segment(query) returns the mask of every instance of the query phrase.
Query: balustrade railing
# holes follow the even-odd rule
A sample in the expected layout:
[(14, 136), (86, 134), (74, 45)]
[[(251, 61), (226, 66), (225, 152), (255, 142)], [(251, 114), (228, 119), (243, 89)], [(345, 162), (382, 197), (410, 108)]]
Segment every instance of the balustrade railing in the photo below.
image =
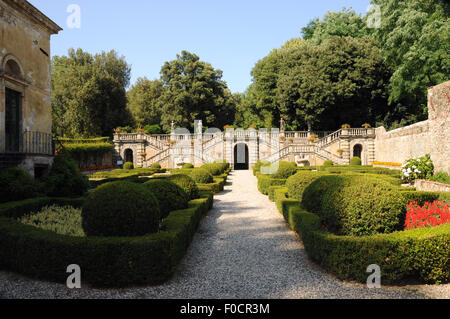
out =
[(26, 131), (16, 138), (7, 138), (5, 153), (17, 153), (35, 155), (54, 155), (55, 152), (52, 134), (35, 131)]

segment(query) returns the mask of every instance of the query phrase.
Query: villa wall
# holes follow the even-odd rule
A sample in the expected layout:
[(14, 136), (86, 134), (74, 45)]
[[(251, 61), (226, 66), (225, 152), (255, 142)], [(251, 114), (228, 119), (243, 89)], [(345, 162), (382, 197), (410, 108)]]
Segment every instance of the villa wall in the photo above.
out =
[(406, 127), (387, 132), (384, 127), (376, 128), (375, 153), (376, 161), (381, 162), (403, 163), (408, 159), (420, 157), (430, 153), (435, 166), (435, 170), (450, 173), (450, 80), (437, 86), (430, 88), (428, 94), (428, 99), (429, 119)]

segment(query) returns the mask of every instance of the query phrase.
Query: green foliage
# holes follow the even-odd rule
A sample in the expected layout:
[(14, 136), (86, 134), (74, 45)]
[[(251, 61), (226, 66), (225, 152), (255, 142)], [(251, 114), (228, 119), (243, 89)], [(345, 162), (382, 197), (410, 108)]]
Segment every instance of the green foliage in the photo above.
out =
[(193, 169), (191, 173), (190, 172), (190, 176), (196, 183), (201, 184), (209, 184), (214, 182), (213, 174), (212, 176), (209, 172), (210, 171), (208, 171), (204, 169)]
[(160, 99), (162, 107), (161, 111), (161, 123), (164, 130), (170, 131), (171, 127), (171, 122), (174, 121), (178, 126), (192, 130), (194, 121), (202, 119), (204, 126), (222, 128), (230, 119), (234, 119), (235, 106), (234, 101), (225, 81), (222, 80), (222, 71), (214, 69), (211, 64), (201, 61), (197, 55), (190, 53), (186, 51), (182, 51), (175, 60), (165, 63), (161, 70), (161, 79), (164, 91)]
[(277, 179), (273, 178), (269, 175), (259, 175), (257, 176), (258, 180), (258, 190), (262, 193), (266, 195), (268, 195), (269, 189), (271, 186), (284, 186), (286, 183), (286, 179)]
[(131, 70), (124, 57), (119, 57), (115, 51), (93, 55), (81, 50), (70, 49), (67, 56), (55, 56), (52, 60), (52, 84), (51, 82), (53, 124), (55, 132), (63, 131), (64, 136), (74, 137), (111, 136), (115, 127), (131, 124), (132, 120), (130, 115), (126, 108), (126, 88), (129, 84)]
[(0, 170), (0, 203), (16, 201), (34, 197), (39, 195), (40, 186), (31, 176), (27, 174), (22, 170), (18, 168), (9, 168)]
[(323, 166), (326, 167), (332, 167), (334, 165), (333, 162), (334, 161), (328, 160), (324, 162)]
[(420, 158), (408, 160), (402, 167), (402, 180), (409, 183), (413, 183), (417, 179), (428, 179), (432, 177), (434, 173), (434, 165), (431, 159), (430, 153)]
[(191, 200), (194, 199), (198, 198), (199, 195), (199, 191), (198, 187), (194, 181), (190, 176), (182, 174), (169, 175), (168, 180), (176, 184), (182, 188), (186, 193)]
[(101, 142), (93, 143), (83, 142), (67, 143), (63, 143), (65, 154), (63, 155), (69, 156), (77, 162), (80, 168), (83, 164), (86, 168), (87, 162), (90, 158), (97, 159), (102, 157), (106, 154), (112, 152), (114, 148), (111, 143), (99, 143)]
[(161, 215), (161, 220), (169, 216), (170, 212), (178, 210), (186, 209), (188, 205), (189, 198), (185, 191), (177, 185), (167, 180), (157, 179), (146, 182), (144, 185), (151, 191), (158, 201)]
[(183, 165), (183, 169), (193, 169), (194, 167), (194, 165), (189, 163), (187, 163)]
[(272, 177), (276, 179), (286, 179), (293, 175), (297, 174), (297, 166), (295, 163), (291, 162), (278, 162), (279, 166), (277, 171)]
[(224, 173), (225, 169), (225, 166), (221, 164), (213, 163), (209, 164), (205, 164), (201, 166), (201, 168), (207, 171), (212, 175), (214, 176), (218, 176)]
[(81, 238), (64, 236), (25, 225), (8, 218), (0, 218), (0, 241), (2, 245), (0, 252), (0, 269), (22, 274), (38, 279), (65, 283), (67, 279), (66, 267), (76, 260), (78, 265), (83, 269), (83, 282), (95, 287), (124, 287), (156, 285), (162, 283), (171, 278), (190, 243), (201, 219), (212, 206), (213, 202), (213, 197), (211, 193), (201, 192), (201, 198), (190, 202), (188, 209), (173, 212), (162, 223), (161, 232), (140, 237), (128, 238), (119, 237), (109, 238), (87, 237)]
[(155, 163), (151, 165), (151, 169), (158, 170), (160, 170), (162, 168), (160, 164), (159, 163)]
[(48, 195), (54, 197), (79, 197), (85, 194), (89, 185), (88, 178), (80, 173), (72, 160), (66, 156), (55, 156), (53, 165), (49, 174), (45, 179), (45, 187)]
[(62, 137), (57, 137), (58, 141), (65, 145), (66, 144), (97, 144), (102, 143), (100, 144), (107, 143), (111, 144), (111, 139), (108, 137), (89, 138), (85, 139), (66, 138)]
[(126, 162), (123, 167), (124, 170), (133, 170), (134, 168), (134, 164), (131, 162)]
[(84, 237), (85, 235), (82, 226), (81, 209), (68, 206), (63, 207), (54, 205), (52, 206), (46, 206), (36, 213), (32, 213), (19, 219), (21, 223), (57, 233), (57, 234), (78, 237)]
[(256, 173), (260, 173), (261, 171), (261, 167), (266, 167), (271, 165), (271, 163), (270, 162), (266, 162), (259, 160), (258, 160), (253, 169), (253, 173), (256, 177)]
[(98, 172), (91, 175), (92, 180), (93, 179), (114, 179), (129, 178), (142, 176), (143, 177), (149, 177), (156, 173), (160, 172), (162, 173), (166, 171), (163, 168), (162, 170), (147, 168), (135, 168), (133, 169), (118, 169), (110, 171)]
[(82, 208), (82, 221), (83, 229), (87, 236), (112, 237), (114, 236), (121, 237), (141, 236), (159, 231), (160, 211), (158, 202), (153, 194), (146, 186), (128, 182), (113, 182), (101, 186), (90, 193)]
[(404, 205), (406, 208), (406, 205), (411, 203), (412, 202), (416, 202), (421, 206), (422, 206), (427, 202), (431, 203), (435, 201), (440, 199), (440, 193), (438, 192), (434, 192), (414, 191), (404, 191), (400, 194), (404, 197)]
[(450, 175), (447, 173), (443, 172), (439, 172), (435, 174), (433, 175), (435, 176), (429, 177), (429, 180), (442, 183), (449, 184), (450, 184)]
[(309, 211), (318, 215), (330, 231), (338, 235), (347, 235), (362, 236), (383, 233), (390, 233), (402, 229), (402, 223), (404, 216), (404, 200), (398, 188), (381, 179), (362, 175), (336, 175), (332, 176), (323, 176), (316, 180), (303, 191), (302, 205)]
[(158, 80), (151, 81), (144, 77), (145, 78), (138, 78), (135, 84), (131, 86), (130, 90), (127, 93), (128, 102), (127, 106), (134, 118), (137, 125), (144, 127), (147, 134), (161, 134), (161, 129), (158, 124), (161, 122), (162, 107), (160, 98), (164, 91), (162, 82)]
[(350, 166), (361, 166), (362, 164), (361, 158), (357, 157), (353, 157), (350, 161)]
[(268, 189), (268, 195), (269, 199), (273, 202), (275, 201), (275, 192), (281, 189), (286, 190), (288, 189), (284, 186), (270, 186)]
[(324, 172), (319, 172), (301, 171), (287, 179), (286, 186), (288, 189), (290, 199), (291, 198), (301, 201), (303, 197), (303, 193), (306, 188), (313, 182), (320, 177), (328, 174)]

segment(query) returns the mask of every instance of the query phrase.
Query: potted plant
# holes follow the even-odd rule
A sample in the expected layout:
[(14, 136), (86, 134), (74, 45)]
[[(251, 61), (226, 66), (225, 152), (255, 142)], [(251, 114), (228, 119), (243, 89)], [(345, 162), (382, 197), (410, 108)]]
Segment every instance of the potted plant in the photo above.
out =
[(350, 124), (343, 124), (342, 127), (342, 129), (347, 129), (351, 128)]
[(312, 134), (308, 139), (309, 142), (311, 143), (315, 143), (317, 141), (318, 137), (318, 135), (314, 134)]
[(341, 149), (338, 149), (337, 152), (340, 156), (341, 157), (342, 157), (345, 151)]
[(294, 138), (289, 138), (288, 140), (292, 145), (294, 142)]
[(147, 155), (147, 153), (143, 152), (143, 153), (138, 154), (145, 159)]
[(371, 127), (371, 125), (367, 123), (366, 123), (361, 126), (366, 129), (372, 128)]
[(169, 146), (172, 147), (175, 145), (176, 141), (175, 141), (171, 139), (169, 139), (168, 142)]
[(286, 141), (286, 137), (284, 136), (280, 136), (280, 142), (284, 143)]
[(137, 129), (137, 133), (142, 134), (146, 133), (145, 132), (145, 130), (141, 127), (143, 126), (139, 126)]

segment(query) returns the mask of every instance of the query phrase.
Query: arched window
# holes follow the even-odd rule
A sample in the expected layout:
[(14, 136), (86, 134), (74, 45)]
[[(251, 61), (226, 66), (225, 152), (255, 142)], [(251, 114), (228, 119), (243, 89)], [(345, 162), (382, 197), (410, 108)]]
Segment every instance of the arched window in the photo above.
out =
[(8, 59), (5, 65), (5, 73), (9, 75), (13, 76), (17, 78), (22, 78), (22, 73), (21, 69), (19, 65), (15, 60), (11, 59)]

